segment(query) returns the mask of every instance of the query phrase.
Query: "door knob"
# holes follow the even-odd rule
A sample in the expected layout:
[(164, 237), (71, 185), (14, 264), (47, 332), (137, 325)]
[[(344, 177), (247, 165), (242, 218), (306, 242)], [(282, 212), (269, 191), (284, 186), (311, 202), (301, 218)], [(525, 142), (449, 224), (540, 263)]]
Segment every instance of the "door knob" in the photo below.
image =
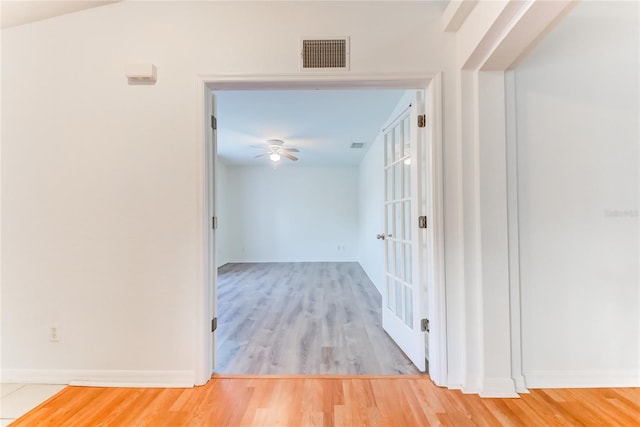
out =
[(384, 233), (380, 233), (382, 234), (377, 234), (376, 238), (380, 240), (385, 240), (387, 236), (388, 237), (392, 237), (392, 234), (385, 235)]

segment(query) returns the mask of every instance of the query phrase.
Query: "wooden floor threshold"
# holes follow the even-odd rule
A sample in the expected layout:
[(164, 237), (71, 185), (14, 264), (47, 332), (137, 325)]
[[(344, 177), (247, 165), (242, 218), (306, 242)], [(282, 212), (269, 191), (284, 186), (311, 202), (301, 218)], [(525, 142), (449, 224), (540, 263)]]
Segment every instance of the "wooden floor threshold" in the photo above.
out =
[(266, 380), (283, 379), (312, 379), (329, 380), (333, 379), (338, 380), (346, 380), (350, 379), (365, 380), (381, 379), (388, 380), (400, 380), (417, 379), (430, 380), (430, 376), (427, 374), (422, 374), (418, 375), (412, 374), (390, 375), (372, 375), (350, 374), (305, 374), (279, 375), (270, 375), (272, 374), (262, 375), (232, 374), (213, 374), (211, 379), (262, 379)]

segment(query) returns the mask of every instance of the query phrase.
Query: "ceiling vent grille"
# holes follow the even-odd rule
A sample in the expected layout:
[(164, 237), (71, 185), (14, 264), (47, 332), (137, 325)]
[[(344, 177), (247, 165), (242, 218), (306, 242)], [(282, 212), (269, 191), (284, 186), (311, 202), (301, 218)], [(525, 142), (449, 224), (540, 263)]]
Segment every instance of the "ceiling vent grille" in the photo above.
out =
[(353, 142), (350, 147), (352, 149), (362, 149), (364, 147), (365, 143), (359, 142)]
[(317, 39), (306, 38), (302, 40), (302, 51), (301, 53), (303, 70), (349, 70), (349, 38), (339, 38)]

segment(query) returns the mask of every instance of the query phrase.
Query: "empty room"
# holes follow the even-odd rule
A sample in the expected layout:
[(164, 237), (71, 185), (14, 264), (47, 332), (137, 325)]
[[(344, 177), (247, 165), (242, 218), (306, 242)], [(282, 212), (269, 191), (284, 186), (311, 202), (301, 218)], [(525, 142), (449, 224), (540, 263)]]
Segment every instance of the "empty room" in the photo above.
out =
[(2, 1), (1, 6), (0, 214), (0, 425), (226, 426), (636, 425), (640, 415), (640, 216), (640, 2), (630, 1), (519, 0), (311, 1)]

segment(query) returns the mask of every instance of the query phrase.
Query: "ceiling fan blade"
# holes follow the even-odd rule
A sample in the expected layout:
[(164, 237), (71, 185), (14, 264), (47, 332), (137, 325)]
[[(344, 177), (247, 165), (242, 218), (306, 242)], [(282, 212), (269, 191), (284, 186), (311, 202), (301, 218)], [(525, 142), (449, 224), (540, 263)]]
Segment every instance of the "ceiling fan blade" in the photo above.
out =
[(298, 158), (292, 155), (282, 151), (279, 154), (282, 156), (287, 158), (293, 161), (297, 161), (298, 159)]
[(257, 158), (269, 155), (272, 153), (264, 153), (262, 154), (260, 154), (253, 157), (256, 158)]
[(295, 148), (284, 148), (281, 150), (285, 151), (290, 152), (299, 152), (299, 150)]

